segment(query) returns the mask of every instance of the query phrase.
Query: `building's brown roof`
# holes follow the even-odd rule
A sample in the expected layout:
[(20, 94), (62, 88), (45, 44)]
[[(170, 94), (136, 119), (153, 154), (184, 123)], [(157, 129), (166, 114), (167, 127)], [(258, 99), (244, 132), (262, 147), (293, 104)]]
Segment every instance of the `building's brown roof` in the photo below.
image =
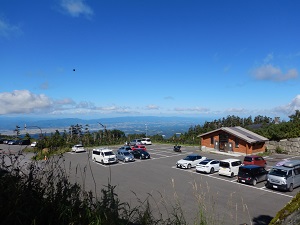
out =
[(198, 135), (198, 137), (202, 137), (215, 132), (220, 131), (224, 131), (237, 137), (244, 140), (249, 143), (263, 142), (268, 141), (268, 139), (264, 137), (246, 129), (239, 126), (235, 126), (237, 127), (222, 127), (218, 129), (202, 134)]

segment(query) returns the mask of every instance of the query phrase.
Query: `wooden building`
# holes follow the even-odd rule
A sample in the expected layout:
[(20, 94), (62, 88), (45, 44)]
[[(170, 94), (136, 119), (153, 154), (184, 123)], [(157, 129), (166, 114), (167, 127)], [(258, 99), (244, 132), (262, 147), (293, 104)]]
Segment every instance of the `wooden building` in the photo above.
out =
[(248, 130), (239, 126), (234, 127), (222, 127), (218, 129), (199, 135), (197, 136), (201, 138), (201, 145), (209, 148), (213, 148), (220, 151), (242, 153), (247, 155), (265, 152), (265, 142), (269, 140), (262, 136)]

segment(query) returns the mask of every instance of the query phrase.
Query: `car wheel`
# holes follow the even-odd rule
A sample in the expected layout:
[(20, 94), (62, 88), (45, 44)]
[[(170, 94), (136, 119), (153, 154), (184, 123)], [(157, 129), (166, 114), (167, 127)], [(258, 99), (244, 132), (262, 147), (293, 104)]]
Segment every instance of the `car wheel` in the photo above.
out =
[(140, 156), (140, 159), (142, 159), (142, 156)]
[(104, 164), (103, 160), (101, 160), (101, 164)]
[(289, 192), (292, 192), (293, 190), (293, 184), (290, 184), (289, 189), (288, 187)]
[(211, 175), (213, 172), (214, 174), (214, 170), (213, 166), (210, 170)]
[(96, 162), (96, 158), (93, 158), (93, 161)]
[(234, 177), (234, 173), (232, 172), (230, 176), (231, 178)]
[(190, 169), (191, 169), (191, 164), (188, 164), (187, 168)]
[(123, 159), (123, 162), (126, 163), (126, 161), (127, 160)]
[(255, 179), (253, 179), (252, 183), (254, 187), (257, 183), (257, 180)]

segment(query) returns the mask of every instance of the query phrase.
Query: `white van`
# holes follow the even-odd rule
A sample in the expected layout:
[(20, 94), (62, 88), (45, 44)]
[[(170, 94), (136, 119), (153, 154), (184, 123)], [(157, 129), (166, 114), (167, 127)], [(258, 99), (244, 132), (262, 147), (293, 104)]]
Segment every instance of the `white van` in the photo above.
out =
[(275, 166), (270, 170), (268, 175), (267, 176), (267, 182), (266, 187), (281, 190), (287, 190), (291, 192), (296, 187), (300, 186), (300, 160), (288, 160), (290, 161), (286, 161), (283, 165)]
[(111, 149), (105, 148), (102, 148), (98, 149), (93, 149), (92, 154), (92, 160), (95, 162), (99, 162), (103, 164), (108, 164), (115, 163), (117, 162), (117, 158), (115, 154)]
[(238, 175), (239, 168), (242, 164), (241, 160), (237, 159), (223, 159), (225, 160), (220, 160), (220, 164), (219, 167), (220, 167), (219, 171), (219, 175), (230, 176), (228, 177), (233, 177), (237, 175)]
[(141, 143), (145, 145), (151, 145), (152, 143), (150, 138), (142, 138)]

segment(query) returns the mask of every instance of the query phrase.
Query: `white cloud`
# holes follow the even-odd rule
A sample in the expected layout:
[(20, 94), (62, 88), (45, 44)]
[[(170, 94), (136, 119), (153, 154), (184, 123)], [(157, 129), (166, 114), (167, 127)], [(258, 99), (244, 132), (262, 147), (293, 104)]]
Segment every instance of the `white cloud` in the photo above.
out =
[(68, 98), (64, 98), (64, 99), (57, 100), (55, 101), (55, 105), (65, 106), (66, 105), (75, 105), (76, 104), (72, 99)]
[(7, 38), (11, 36), (11, 35), (15, 35), (20, 33), (21, 31), (19, 27), (12, 25), (8, 23), (2, 19), (0, 19), (0, 37), (4, 37)]
[(226, 113), (229, 114), (227, 113), (233, 114), (246, 113), (249, 111), (243, 108), (229, 108), (225, 110), (224, 113)]
[(282, 106), (276, 107), (274, 110), (277, 112), (284, 114), (288, 116), (294, 114), (295, 112), (295, 110), (300, 110), (300, 95), (297, 95), (289, 104)]
[(285, 73), (282, 72), (280, 68), (274, 67), (273, 65), (269, 64), (268, 65), (264, 65), (254, 70), (253, 74), (256, 80), (267, 80), (279, 82), (280, 81), (284, 81), (292, 79), (296, 79), (298, 76), (298, 71), (295, 69), (291, 69), (289, 70)]
[(51, 107), (52, 103), (50, 99), (46, 96), (42, 94), (41, 95), (37, 95), (32, 93), (27, 90), (16, 90), (12, 92), (11, 93), (7, 92), (0, 93), (0, 115), (9, 114), (20, 114), (24, 113), (24, 114), (36, 112)]
[(64, 10), (69, 14), (74, 17), (78, 17), (81, 15), (83, 15), (89, 17), (93, 15), (94, 14), (92, 9), (86, 4), (85, 4), (84, 0), (62, 0), (61, 5)]
[(159, 106), (153, 105), (148, 105), (147, 107), (146, 105), (146, 110), (158, 110), (159, 108)]

